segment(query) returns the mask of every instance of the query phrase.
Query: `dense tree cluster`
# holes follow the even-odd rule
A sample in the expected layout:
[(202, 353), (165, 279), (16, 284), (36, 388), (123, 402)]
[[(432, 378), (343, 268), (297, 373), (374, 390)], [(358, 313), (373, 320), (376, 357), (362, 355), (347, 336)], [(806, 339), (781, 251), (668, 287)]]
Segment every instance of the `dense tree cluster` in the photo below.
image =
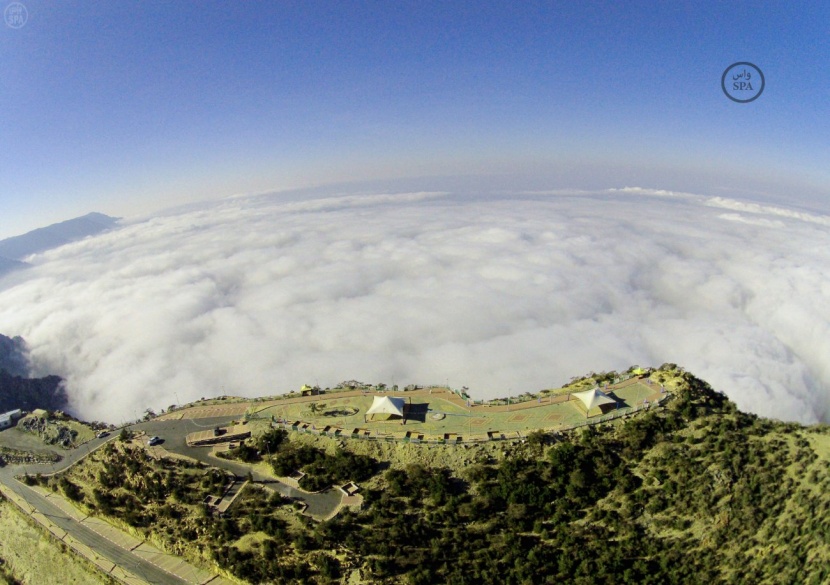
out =
[(222, 458), (237, 460), (247, 463), (254, 463), (264, 460), (262, 459), (272, 453), (278, 453), (281, 445), (285, 442), (288, 434), (284, 429), (270, 429), (255, 439), (242, 441), (236, 448), (219, 453)]
[(538, 457), (538, 444), (494, 465), (475, 465), (464, 474), (467, 482), (452, 477), (450, 471), (414, 467), (386, 472), (387, 487), (370, 494), (367, 509), (357, 516), (344, 514), (317, 530), (343, 540), (365, 564), (374, 582), (445, 583), (825, 583), (830, 577), (830, 570), (824, 562), (830, 550), (827, 490), (830, 486), (827, 460), (819, 462), (806, 435), (828, 433), (826, 426), (805, 430), (797, 425), (777, 423), (738, 412), (726, 398), (688, 375), (687, 383), (669, 408), (634, 418), (622, 426), (579, 431)]
[(358, 455), (339, 448), (333, 456), (320, 449), (310, 446), (284, 442), (271, 460), (271, 464), (274, 471), (278, 476), (288, 476), (296, 471), (301, 471), (306, 474), (300, 481), (300, 487), (308, 491), (319, 491), (335, 485), (344, 483), (348, 481), (362, 481), (374, 475), (378, 463), (372, 458), (362, 455)]

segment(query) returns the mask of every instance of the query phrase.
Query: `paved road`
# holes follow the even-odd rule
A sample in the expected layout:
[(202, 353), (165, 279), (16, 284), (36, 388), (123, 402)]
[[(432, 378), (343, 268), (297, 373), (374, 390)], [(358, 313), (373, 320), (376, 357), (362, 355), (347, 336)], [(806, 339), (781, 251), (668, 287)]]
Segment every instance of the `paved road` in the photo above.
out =
[(63, 530), (72, 535), (75, 539), (88, 546), (97, 553), (148, 582), (156, 584), (187, 585), (187, 582), (165, 571), (127, 550), (106, 539), (86, 526), (69, 517), (46, 498), (14, 479), (14, 474), (19, 473), (21, 469), (9, 466), (0, 470), (0, 481), (20, 496), (29, 504)]
[[(235, 419), (227, 417), (216, 418), (152, 421), (135, 424), (127, 427), (132, 430), (142, 430), (149, 436), (159, 435), (163, 440), (162, 446), (169, 451), (190, 457), (207, 464), (225, 469), (240, 477), (246, 477), (251, 468), (243, 464), (223, 460), (210, 456), (210, 447), (188, 447), (185, 438), (190, 433), (226, 425)], [(67, 450), (45, 445), (38, 441), (36, 445), (31, 443), (31, 434), (12, 428), (0, 432), (0, 445), (27, 450), (50, 451), (60, 454), (63, 458), (60, 462), (39, 465), (31, 464), (15, 467), (14, 473), (45, 474), (63, 471), (109, 441), (117, 439), (118, 431), (111, 433), (108, 437), (92, 440), (74, 449)], [(277, 481), (273, 477), (254, 472), (255, 481), (260, 482), (288, 497), (304, 501), (308, 506), (307, 513), (317, 517), (326, 517), (333, 512), (341, 501), (342, 494), (337, 489), (330, 489), (318, 494), (309, 494)]]
[[(100, 439), (96, 438), (72, 450), (66, 450), (40, 443), (33, 444), (29, 434), (13, 428), (0, 432), (0, 445), (26, 450), (51, 451), (60, 454), (63, 458), (60, 462), (41, 464), (9, 465), (0, 469), (0, 481), (21, 497), (31, 506), (46, 516), (56, 525), (99, 554), (150, 583), (179, 585), (187, 582), (110, 541), (83, 524), (68, 516), (45, 497), (16, 480), (15, 476), (28, 473), (33, 475), (39, 473), (47, 474), (63, 471), (109, 441), (117, 439), (117, 432)], [(169, 451), (190, 457), (208, 464), (225, 469), (241, 477), (247, 476), (250, 468), (244, 465), (209, 456), (210, 448), (189, 447), (184, 439), (189, 433), (227, 424), (231, 419), (224, 417), (215, 419), (151, 421), (129, 426), (133, 430), (144, 430), (149, 436), (157, 435), (163, 438), (162, 446)], [(328, 490), (319, 494), (306, 494), (259, 473), (254, 473), (254, 479), (287, 496), (305, 501), (308, 505), (307, 513), (324, 518), (333, 512), (342, 499), (339, 490)]]
[[(70, 449), (64, 449), (54, 445), (47, 445), (34, 435), (15, 427), (0, 431), (0, 446), (26, 451), (41, 453), (51, 452), (56, 453), (62, 457), (62, 461), (49, 465), (41, 466), (30, 473), (51, 473), (53, 465), (55, 471), (61, 471), (86, 456), (109, 440), (114, 439), (117, 433), (111, 434), (104, 438), (91, 440), (76, 448)], [(37, 467), (33, 464), (25, 466), (34, 469)]]
[[(251, 468), (243, 464), (222, 460), (209, 455), (211, 449), (207, 447), (191, 447), (186, 444), (186, 436), (190, 433), (226, 425), (235, 419), (224, 417), (219, 418), (191, 419), (144, 422), (129, 428), (136, 430), (143, 430), (150, 436), (159, 436), (164, 440), (161, 444), (166, 450), (193, 458), (209, 465), (220, 467), (229, 471), (240, 477), (246, 477)], [(254, 480), (262, 483), (288, 497), (303, 500), (308, 506), (306, 513), (319, 517), (325, 517), (332, 513), (341, 501), (342, 493), (334, 488), (317, 494), (309, 494), (277, 481), (273, 477), (253, 472)]]

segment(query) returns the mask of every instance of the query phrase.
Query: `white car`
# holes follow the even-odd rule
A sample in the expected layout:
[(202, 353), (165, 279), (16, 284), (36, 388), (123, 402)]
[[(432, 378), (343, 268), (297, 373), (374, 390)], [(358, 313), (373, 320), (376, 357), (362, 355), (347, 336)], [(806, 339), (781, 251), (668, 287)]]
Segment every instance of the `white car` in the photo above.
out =
[(148, 444), (149, 446), (153, 446), (159, 444), (162, 440), (159, 436), (154, 436), (149, 439)]

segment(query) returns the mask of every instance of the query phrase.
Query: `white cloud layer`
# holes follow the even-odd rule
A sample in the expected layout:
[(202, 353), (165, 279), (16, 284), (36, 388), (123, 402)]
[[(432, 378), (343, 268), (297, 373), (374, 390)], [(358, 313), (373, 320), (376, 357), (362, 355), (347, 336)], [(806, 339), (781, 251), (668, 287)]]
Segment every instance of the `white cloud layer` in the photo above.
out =
[(145, 409), (222, 393), (252, 396), (285, 392), (307, 382), (327, 386), (352, 377), (369, 382), (467, 384), (476, 398), (490, 398), (555, 386), (585, 372), (676, 362), (723, 390), (744, 409), (777, 418), (810, 422), (828, 419), (830, 368), (830, 240), (824, 218), (758, 205), (629, 187), (600, 193), (558, 191), (478, 198), (426, 193), (285, 201), (277, 197), (230, 198), (219, 204), (160, 216), (28, 259), (37, 266), (0, 282), (0, 332), (26, 338), (38, 371), (66, 376), (76, 412), (86, 417), (116, 421), (133, 418)]

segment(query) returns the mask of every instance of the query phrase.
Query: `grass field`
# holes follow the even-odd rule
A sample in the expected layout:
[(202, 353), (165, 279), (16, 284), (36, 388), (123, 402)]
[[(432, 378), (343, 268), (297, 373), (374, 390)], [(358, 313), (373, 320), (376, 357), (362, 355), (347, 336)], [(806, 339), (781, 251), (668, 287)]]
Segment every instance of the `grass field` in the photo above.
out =
[[(603, 413), (598, 409), (593, 409), (588, 417), (576, 399), (566, 400), (560, 395), (557, 399), (553, 393), (513, 405), (470, 405), (455, 393), (445, 388), (433, 388), (406, 392), (388, 392), (383, 394), (404, 399), (407, 403), (405, 422), (398, 418), (383, 420), (366, 419), (365, 415), (377, 393), (356, 391), (293, 398), (254, 406), (248, 412), (260, 418), (275, 419), (286, 422), (287, 426), (313, 432), (338, 432), (344, 437), (359, 435), (363, 437), (418, 438), (422, 440), (457, 440), (462, 441), (488, 438), (488, 434), (503, 434), (507, 438), (519, 436), (535, 430), (562, 430), (599, 419)], [(655, 383), (648, 384), (646, 380), (632, 380), (626, 383), (609, 387), (607, 392), (617, 400), (619, 410), (626, 411), (641, 405), (646, 398), (652, 402), (660, 397), (660, 385)]]

